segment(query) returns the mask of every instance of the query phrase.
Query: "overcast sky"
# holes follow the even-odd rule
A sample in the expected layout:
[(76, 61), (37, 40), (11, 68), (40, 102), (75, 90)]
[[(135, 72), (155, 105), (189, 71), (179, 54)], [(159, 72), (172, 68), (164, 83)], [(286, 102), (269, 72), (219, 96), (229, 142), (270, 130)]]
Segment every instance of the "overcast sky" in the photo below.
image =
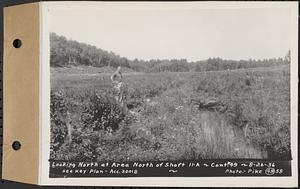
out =
[(257, 9), (192, 9), (186, 8), (182, 9), (177, 7), (169, 10), (165, 9), (153, 8), (149, 9), (145, 8), (133, 9), (85, 9), (85, 8), (74, 10), (70, 9), (51, 11), (50, 30), (71, 39), (87, 43), (131, 59), (135, 58), (148, 60), (151, 59), (160, 59), (185, 58), (191, 61), (202, 60), (211, 57), (220, 57), (226, 59), (258, 59), (278, 57), (283, 57), (290, 48), (290, 14), (289, 9), (267, 9), (263, 8)]

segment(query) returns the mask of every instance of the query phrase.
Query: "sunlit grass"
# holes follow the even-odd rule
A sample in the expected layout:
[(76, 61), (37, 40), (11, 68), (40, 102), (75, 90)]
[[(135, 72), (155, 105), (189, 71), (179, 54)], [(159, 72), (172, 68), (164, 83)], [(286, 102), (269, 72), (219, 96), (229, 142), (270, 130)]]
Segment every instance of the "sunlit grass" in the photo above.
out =
[[(237, 70), (233, 71), (174, 73), (127, 73), (123, 79), (126, 86), (126, 100), (133, 104), (132, 113), (126, 113), (122, 122), (118, 125), (118, 129), (112, 132), (92, 129), (97, 118), (90, 119), (95, 120), (90, 126), (85, 124), (82, 116), (85, 108), (89, 108), (91, 103), (98, 103), (92, 100), (98, 94), (105, 96), (100, 101), (111, 96), (110, 90), (111, 84), (108, 74), (96, 74), (78, 73), (66, 68), (60, 68), (60, 72), (52, 70), (51, 81), (52, 91), (61, 91), (66, 107), (73, 117), (72, 126), (74, 131), (71, 144), (64, 140), (60, 150), (52, 151), (53, 159), (122, 160), (162, 160), (232, 158), (290, 158), (290, 74), (288, 66)], [(228, 107), (224, 113), (211, 111), (199, 110), (192, 100), (206, 101), (211, 99), (221, 102)]]

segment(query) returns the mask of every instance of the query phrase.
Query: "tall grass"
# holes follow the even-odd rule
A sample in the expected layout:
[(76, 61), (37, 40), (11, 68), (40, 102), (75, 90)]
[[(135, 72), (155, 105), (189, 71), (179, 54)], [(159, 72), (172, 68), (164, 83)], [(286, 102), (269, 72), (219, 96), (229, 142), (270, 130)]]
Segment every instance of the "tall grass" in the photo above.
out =
[[(61, 91), (65, 106), (73, 116), (72, 123), (73, 130), (71, 143), (65, 140), (60, 147), (51, 151), (52, 159), (93, 160), (168, 160), (226, 158), (253, 158), (290, 159), (290, 77), (288, 67), (233, 71), (194, 73), (167, 73), (126, 75), (124, 83), (126, 84), (126, 98), (131, 106), (131, 113), (123, 113), (115, 102), (111, 100), (109, 76), (103, 75), (80, 75), (52, 74), (51, 86), (54, 95), (56, 91)], [(224, 112), (201, 110), (194, 104), (193, 100), (204, 102), (212, 99), (221, 103), (228, 108)], [(55, 117), (51, 117), (52, 124)], [(60, 120), (64, 122), (63, 115)], [(56, 101), (53, 95), (52, 101)], [(112, 128), (108, 133), (108, 128)], [(51, 127), (55, 127), (53, 123)]]

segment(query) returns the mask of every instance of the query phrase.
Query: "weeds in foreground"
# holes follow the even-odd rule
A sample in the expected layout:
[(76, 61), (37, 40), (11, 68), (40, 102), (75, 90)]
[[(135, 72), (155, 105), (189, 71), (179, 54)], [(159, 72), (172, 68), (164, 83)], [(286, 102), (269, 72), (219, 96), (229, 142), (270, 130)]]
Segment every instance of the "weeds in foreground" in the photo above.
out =
[[(290, 107), (289, 70), (269, 70), (263, 71), (232, 72), (210, 73), (174, 73), (135, 75), (126, 77), (128, 105), (131, 113), (124, 113), (120, 107), (115, 103), (109, 90), (109, 85), (103, 86), (98, 78), (94, 77), (87, 78), (81, 82), (80, 78), (73, 78), (59, 85), (52, 85), (51, 102), (51, 158), (59, 160), (129, 161), (140, 160), (168, 160), (226, 158), (251, 158), (290, 159)], [(200, 110), (192, 102), (193, 98), (199, 101), (213, 99), (223, 103), (227, 108), (224, 112)], [(67, 130), (65, 114), (68, 110), (73, 116), (72, 123), (72, 142), (66, 139)], [(60, 79), (67, 80), (67, 76)]]

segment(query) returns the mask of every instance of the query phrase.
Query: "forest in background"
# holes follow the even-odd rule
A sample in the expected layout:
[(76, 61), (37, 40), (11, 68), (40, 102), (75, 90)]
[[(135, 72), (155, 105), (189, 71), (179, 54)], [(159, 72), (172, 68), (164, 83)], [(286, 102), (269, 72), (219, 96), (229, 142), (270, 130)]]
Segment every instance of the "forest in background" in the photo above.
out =
[(209, 58), (206, 60), (201, 60), (194, 62), (189, 62), (185, 59), (152, 59), (147, 61), (138, 59), (131, 60), (125, 57), (118, 55), (113, 52), (106, 51), (98, 47), (78, 42), (74, 40), (70, 40), (63, 36), (60, 36), (55, 33), (50, 33), (51, 52), (50, 61), (51, 67), (59, 67), (82, 66), (105, 67), (115, 67), (120, 66), (132, 69), (133, 71), (142, 72), (196, 72), (207, 71), (230, 70), (246, 68), (266, 67), (282, 65), (290, 63), (290, 51), (288, 51), (285, 57), (281, 57), (269, 59), (257, 60), (253, 59), (245, 60), (225, 60), (218, 57), (213, 58)]

